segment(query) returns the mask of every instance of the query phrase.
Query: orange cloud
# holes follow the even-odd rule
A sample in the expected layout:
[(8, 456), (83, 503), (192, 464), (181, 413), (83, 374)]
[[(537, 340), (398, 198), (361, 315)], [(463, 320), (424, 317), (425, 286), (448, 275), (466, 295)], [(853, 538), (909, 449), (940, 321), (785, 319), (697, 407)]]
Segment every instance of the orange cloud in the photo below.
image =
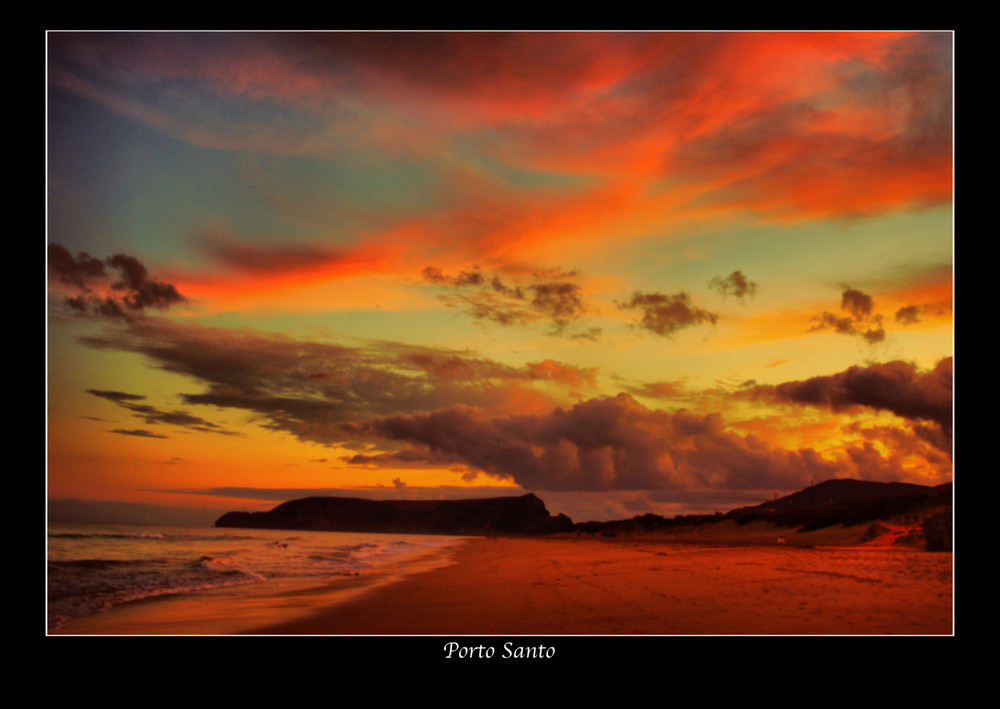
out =
[(526, 366), (530, 376), (554, 381), (576, 389), (586, 386), (596, 386), (596, 380), (597, 368), (578, 368), (548, 359), (540, 362), (530, 363)]
[(914, 278), (908, 285), (880, 294), (880, 299), (887, 301), (887, 310), (897, 314), (901, 309), (913, 314), (913, 318), (897, 317), (895, 319), (904, 325), (912, 325), (918, 322), (932, 324), (938, 324), (942, 322), (951, 322), (953, 306), (953, 274), (951, 265), (945, 265)]
[[(788, 221), (846, 214), (866, 214), (945, 201), (951, 198), (950, 35), (946, 33), (811, 32), (492, 33), (345, 33), (71, 34), (54, 38), (52, 80), (176, 136), (204, 145), (282, 154), (342, 155), (376, 162), (388, 153), (432, 158), (436, 210), (407, 217), (366, 215), (379, 226), (356, 232), (354, 243), (335, 252), (311, 253), (309, 249), (215, 246), (216, 255), (267, 289), (289, 289), (305, 283), (364, 274), (402, 274), (411, 264), (404, 255), (423, 251), (421, 261), (448, 266), (446, 255), (461, 263), (559, 262), (568, 245), (592, 252), (693, 219), (717, 218), (731, 211), (756, 210), (762, 219)], [(182, 284), (205, 297), (238, 297), (259, 286), (211, 278)], [(163, 84), (199, 105), (208, 97), (245, 120), (222, 121), (161, 94)], [(551, 181), (525, 188), (504, 172), (515, 167)], [(467, 147), (493, 158), (497, 166), (463, 160)]]

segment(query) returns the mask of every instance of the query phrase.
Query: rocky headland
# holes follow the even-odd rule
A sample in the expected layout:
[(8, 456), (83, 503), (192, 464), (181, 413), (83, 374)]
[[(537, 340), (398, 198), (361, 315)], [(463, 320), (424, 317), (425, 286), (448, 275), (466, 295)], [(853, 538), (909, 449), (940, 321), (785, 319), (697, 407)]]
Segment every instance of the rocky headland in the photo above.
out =
[(216, 521), (215, 527), (229, 527), (354, 532), (497, 536), (532, 536), (567, 531), (573, 526), (572, 520), (565, 515), (550, 515), (542, 500), (531, 493), (524, 496), (477, 499), (449, 500), (375, 500), (341, 497), (312, 497), (286, 502), (267, 512), (228, 512)]

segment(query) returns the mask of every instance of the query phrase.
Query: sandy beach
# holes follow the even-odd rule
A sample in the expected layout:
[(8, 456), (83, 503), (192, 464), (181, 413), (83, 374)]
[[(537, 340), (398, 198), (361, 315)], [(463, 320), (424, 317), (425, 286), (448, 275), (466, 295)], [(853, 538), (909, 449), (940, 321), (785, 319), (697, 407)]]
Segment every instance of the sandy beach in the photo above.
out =
[(500, 539), (472, 539), (457, 552), (455, 565), (413, 576), (317, 615), (302, 620), (256, 629), (260, 634), (501, 635), (880, 634), (950, 634), (952, 630), (952, 554), (882, 547), (727, 546), (676, 542), (662, 539)]
[(225, 589), (133, 603), (69, 623), (56, 634), (366, 635), (370, 636), (455, 635), (881, 635), (894, 634), (945, 635), (953, 633), (952, 554), (928, 552), (918, 547), (888, 543), (890, 536), (859, 544), (860, 528), (836, 528), (805, 534), (790, 533), (779, 539), (770, 525), (736, 527), (722, 524), (669, 536), (611, 538), (569, 535), (534, 538), (469, 538), (453, 549), (415, 561), (405, 575), (357, 580), (354, 586), (259, 592), (253, 588)]

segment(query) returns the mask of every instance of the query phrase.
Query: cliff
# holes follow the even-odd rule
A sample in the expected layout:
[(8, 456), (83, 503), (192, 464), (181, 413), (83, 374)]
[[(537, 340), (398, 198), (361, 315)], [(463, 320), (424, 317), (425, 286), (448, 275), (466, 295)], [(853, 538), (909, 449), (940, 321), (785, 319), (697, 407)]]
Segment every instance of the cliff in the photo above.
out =
[(375, 500), (339, 497), (312, 497), (286, 502), (267, 512), (228, 512), (216, 521), (215, 527), (230, 527), (327, 531), (464, 535), (537, 535), (565, 531), (573, 526), (572, 521), (566, 515), (550, 516), (542, 500), (532, 494), (522, 496), (463, 500)]

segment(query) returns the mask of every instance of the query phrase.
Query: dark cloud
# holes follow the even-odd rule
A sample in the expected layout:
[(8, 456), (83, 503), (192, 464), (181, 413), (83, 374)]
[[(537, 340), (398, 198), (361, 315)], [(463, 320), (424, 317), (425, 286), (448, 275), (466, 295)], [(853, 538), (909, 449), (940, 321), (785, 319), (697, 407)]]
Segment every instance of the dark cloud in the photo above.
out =
[(911, 363), (900, 361), (851, 368), (835, 375), (816, 377), (803, 381), (788, 382), (771, 387), (758, 387), (754, 392), (770, 394), (779, 400), (825, 407), (838, 411), (860, 406), (891, 412), (903, 418), (915, 421), (933, 422), (944, 437), (936, 436), (937, 444), (945, 444), (949, 451), (953, 410), (952, 387), (952, 357), (942, 358), (931, 372), (921, 372)]
[(842, 295), (841, 307), (852, 315), (856, 320), (864, 320), (870, 317), (874, 306), (872, 297), (869, 295), (845, 285)]
[(919, 316), (921, 308), (915, 305), (911, 305), (900, 308), (895, 315), (895, 320), (904, 325), (914, 324), (920, 322), (921, 322)]
[(529, 308), (517, 303), (513, 303), (485, 290), (473, 293), (458, 293), (442, 296), (442, 300), (450, 306), (460, 309), (477, 320), (484, 320), (491, 321), (502, 326), (523, 326), (538, 320), (540, 316)]
[(442, 381), (472, 381), (493, 378), (509, 378), (514, 376), (514, 370), (491, 361), (450, 353), (421, 350), (403, 351), (398, 355), (400, 363), (424, 371), (434, 379)]
[[(455, 276), (446, 276), (440, 269), (429, 266), (422, 271), (423, 279), (430, 283), (447, 285), (459, 288), (467, 286), (478, 286), (484, 284), (485, 278), (479, 266), (475, 264), (471, 271), (461, 271)], [(506, 288), (498, 277), (494, 276), (490, 283), (495, 290), (506, 292)]]
[[(82, 343), (95, 348), (135, 352), (146, 356), (156, 367), (194, 379), (203, 390), (179, 394), (186, 405), (206, 405), (246, 411), (263, 427), (290, 433), (303, 440), (327, 444), (354, 439), (353, 423), (396, 413), (434, 410), (460, 400), (487, 410), (502, 410), (541, 380), (575, 388), (593, 382), (593, 372), (546, 360), (514, 368), (459, 351), (381, 342), (355, 347), (307, 341), (246, 330), (238, 331), (174, 323), (164, 319), (147, 318), (103, 335), (83, 338)], [(119, 396), (110, 398), (134, 414), (151, 422), (210, 426), (208, 421), (188, 419), (182, 412), (161, 411)], [(531, 395), (539, 402), (549, 401), (548, 396), (534, 389)]]
[(228, 431), (211, 422), (199, 417), (180, 411), (161, 411), (149, 406), (133, 407), (133, 410), (148, 424), (162, 424), (178, 426), (204, 432), (216, 433), (224, 435), (241, 435), (234, 432)]
[(464, 462), (461, 457), (454, 454), (442, 453), (430, 453), (425, 450), (406, 449), (395, 452), (366, 454), (357, 454), (344, 458), (346, 464), (379, 467), (386, 467), (394, 469), (403, 468), (419, 468), (460, 465)]
[(57, 275), (62, 283), (75, 286), (85, 291), (89, 290), (88, 283), (104, 279), (106, 274), (104, 263), (90, 256), (85, 252), (81, 252), (75, 259), (66, 248), (57, 244), (51, 244), (48, 248), (48, 261), (49, 269)]
[(561, 332), (571, 323), (583, 315), (584, 309), (580, 293), (581, 289), (578, 284), (565, 282), (539, 283), (531, 287), (534, 292), (534, 296), (531, 303), (535, 310), (549, 317), (555, 325), (556, 331)]
[(882, 324), (884, 319), (882, 315), (875, 313), (874, 301), (871, 296), (844, 284), (841, 301), (841, 308), (846, 311), (848, 315), (838, 316), (825, 311), (812, 319), (817, 323), (809, 331), (815, 331), (831, 329), (839, 333), (860, 337), (870, 344), (874, 344), (884, 341), (886, 335)]
[(493, 276), (490, 282), (492, 289), (497, 292), (519, 300), (524, 300), (525, 296), (521, 287), (519, 286), (508, 286), (497, 276)]
[(812, 330), (828, 329), (832, 329), (839, 333), (846, 334), (857, 334), (854, 324), (854, 320), (849, 317), (838, 317), (828, 312), (824, 312), (814, 318), (818, 323)]
[(93, 395), (113, 401), (117, 403), (142, 400), (146, 398), (146, 396), (114, 391), (88, 389), (87, 392)]
[(488, 320), (503, 326), (524, 325), (543, 321), (551, 323), (549, 334), (578, 338), (596, 339), (600, 332), (596, 327), (582, 333), (571, 330), (571, 326), (585, 316), (587, 309), (584, 303), (580, 285), (565, 279), (577, 276), (576, 272), (557, 272), (550, 274), (536, 274), (534, 283), (526, 284), (507, 283), (498, 275), (486, 276), (478, 266), (451, 277), (432, 265), (422, 270), (423, 281), (448, 288), (454, 291), (441, 296), (446, 303), (467, 313), (478, 320)]
[(441, 270), (435, 267), (428, 266), (423, 269), (422, 274), (423, 278), (426, 282), (438, 284), (445, 284), (449, 282), (446, 276), (442, 272)]
[(709, 282), (709, 288), (716, 290), (725, 297), (731, 295), (744, 303), (747, 296), (753, 297), (756, 293), (757, 285), (755, 282), (751, 281), (738, 269), (725, 278), (715, 277)]
[(423, 444), (432, 456), (453, 455), (490, 475), (513, 480), (526, 489), (551, 490), (644, 490), (713, 487), (734, 489), (794, 487), (807, 480), (834, 477), (839, 468), (810, 449), (788, 451), (772, 448), (754, 436), (743, 437), (727, 431), (719, 414), (701, 416), (681, 411), (670, 413), (646, 409), (626, 393), (613, 398), (584, 401), (568, 410), (557, 408), (548, 415), (491, 417), (474, 408), (460, 405), (426, 414), (386, 417), (370, 424), (369, 431), (386, 439)]
[(102, 262), (82, 252), (75, 258), (61, 245), (53, 244), (48, 246), (48, 267), (61, 283), (77, 290), (77, 294), (65, 297), (64, 302), (70, 309), (79, 314), (89, 314), (108, 319), (129, 320), (143, 314), (146, 309), (165, 310), (186, 300), (173, 286), (150, 277), (146, 268), (137, 258), (123, 254), (117, 254)]
[(869, 441), (842, 450), (834, 461), (809, 448), (789, 450), (773, 447), (755, 435), (741, 435), (728, 430), (720, 414), (697, 415), (681, 410), (672, 413), (647, 409), (625, 393), (613, 398), (585, 400), (568, 410), (558, 408), (545, 415), (490, 416), (475, 408), (459, 405), (428, 413), (382, 418), (363, 427), (368, 433), (385, 439), (424, 446), (407, 450), (406, 458), (412, 466), (422, 457), (428, 461), (455, 456), (469, 466), (494, 477), (510, 480), (531, 491), (666, 491), (672, 493), (713, 490), (750, 494), (771, 490), (794, 491), (818, 480), (843, 477), (877, 480), (901, 480), (912, 476), (908, 452), (925, 456), (941, 477), (947, 477), (948, 461), (928, 447), (930, 442), (921, 432), (906, 433), (906, 445), (885, 454)]
[(124, 292), (123, 302), (131, 310), (140, 311), (146, 308), (165, 309), (184, 300), (173, 286), (150, 278), (144, 265), (133, 257), (122, 254), (117, 254), (106, 261), (110, 266), (119, 270), (121, 274), (120, 280), (112, 282), (112, 290)]
[(457, 287), (462, 287), (472, 285), (476, 286), (484, 284), (484, 278), (478, 266), (474, 266), (473, 270), (468, 272), (460, 272), (455, 278), (454, 285)]
[(154, 433), (153, 432), (141, 429), (126, 430), (122, 429), (109, 430), (109, 432), (125, 435), (150, 438), (163, 439), (170, 438), (167, 436)]
[(333, 250), (306, 244), (284, 243), (260, 245), (239, 240), (218, 232), (203, 233), (198, 240), (198, 245), (217, 261), (227, 266), (248, 273), (257, 273), (262, 274), (315, 268), (317, 264), (332, 263), (344, 258), (344, 254)]
[(884, 328), (879, 325), (865, 330), (861, 334), (862, 338), (871, 344), (874, 344), (883, 341), (885, 338), (885, 333)]
[[(114, 391), (88, 389), (88, 393), (113, 402), (131, 412), (133, 416), (140, 418), (147, 424), (163, 424), (179, 426), (199, 431), (229, 435), (238, 435), (200, 417), (180, 411), (162, 411), (150, 405), (135, 403), (146, 399), (146, 396)], [(141, 433), (133, 433), (130, 435), (146, 435)], [(148, 434), (152, 437), (166, 437)]]
[(693, 306), (690, 297), (687, 293), (681, 291), (673, 295), (666, 295), (659, 293), (648, 293), (636, 292), (628, 302), (619, 304), (621, 308), (640, 310), (642, 314), (641, 326), (659, 335), (668, 336), (682, 329), (706, 323), (716, 324), (718, 316), (707, 310)]

